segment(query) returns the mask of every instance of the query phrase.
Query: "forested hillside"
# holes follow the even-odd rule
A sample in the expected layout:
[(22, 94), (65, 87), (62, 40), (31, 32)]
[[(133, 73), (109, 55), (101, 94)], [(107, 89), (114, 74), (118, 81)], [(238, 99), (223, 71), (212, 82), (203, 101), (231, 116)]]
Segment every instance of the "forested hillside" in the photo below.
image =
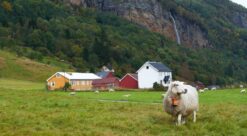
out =
[[(164, 9), (171, 12), (177, 22), (181, 20), (187, 23), (178, 25), (178, 30), (182, 29), (184, 25), (188, 24), (190, 28), (196, 25), (202, 34), (203, 39), (209, 46), (197, 48), (189, 48), (192, 46), (178, 45), (172, 36), (166, 36), (165, 33), (153, 32), (146, 26), (119, 16), (114, 12), (106, 12), (91, 6), (71, 5), (59, 0), (2, 0), (0, 3), (0, 46), (1, 50), (11, 50), (19, 55), (28, 57), (37, 61), (41, 61), (48, 56), (58, 58), (70, 62), (73, 67), (82, 72), (88, 71), (95, 72), (103, 65), (112, 65), (116, 71), (117, 76), (121, 76), (127, 72), (134, 72), (146, 61), (150, 60), (161, 61), (172, 69), (176, 78), (192, 81), (198, 80), (208, 84), (224, 84), (247, 81), (247, 32), (245, 24), (234, 18), (236, 14), (230, 11), (238, 9), (237, 15), (246, 13), (246, 9), (237, 7), (231, 3), (223, 1), (217, 1), (207, 0), (203, 1), (189, 0), (166, 1), (160, 0), (159, 3)], [(193, 40), (184, 43), (194, 43)], [(227, 5), (221, 4), (219, 3), (226, 3)], [(121, 1), (115, 0), (116, 3)], [(196, 41), (198, 44), (201, 40)], [(230, 6), (234, 9), (228, 8)]]

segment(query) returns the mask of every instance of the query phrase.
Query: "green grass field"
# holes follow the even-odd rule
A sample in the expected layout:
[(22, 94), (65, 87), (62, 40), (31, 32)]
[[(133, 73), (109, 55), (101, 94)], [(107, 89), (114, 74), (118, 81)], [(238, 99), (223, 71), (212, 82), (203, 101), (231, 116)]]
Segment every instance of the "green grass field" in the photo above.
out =
[(43, 83), (28, 81), (17, 80), (11, 79), (1, 79), (0, 77), (0, 88), (10, 90), (8, 89), (21, 90), (32, 90), (37, 89), (42, 90), (40, 89), (45, 89), (45, 84)]
[[(212, 136), (219, 135), (243, 136), (247, 134), (247, 94), (239, 94), (240, 89), (224, 90), (200, 94), (200, 110), (198, 114), (198, 123), (192, 123), (191, 117), (185, 125), (178, 127), (174, 125), (170, 116), (163, 111), (161, 94), (164, 92), (129, 92), (125, 91), (119, 92), (106, 92), (97, 94), (92, 92), (82, 92), (78, 93), (74, 96), (70, 96), (68, 92), (50, 92), (43, 90), (43, 83), (36, 83), (14, 80), (0, 79), (0, 135), (16, 136), (17, 135), (75, 135), (102, 136), (159, 136), (172, 135), (176, 136), (187, 135), (193, 136), (204, 135)], [(128, 102), (112, 102), (112, 100), (119, 101), (130, 101)], [(125, 94), (131, 94), (128, 98), (124, 97)], [(12, 84), (10, 88), (4, 86)]]

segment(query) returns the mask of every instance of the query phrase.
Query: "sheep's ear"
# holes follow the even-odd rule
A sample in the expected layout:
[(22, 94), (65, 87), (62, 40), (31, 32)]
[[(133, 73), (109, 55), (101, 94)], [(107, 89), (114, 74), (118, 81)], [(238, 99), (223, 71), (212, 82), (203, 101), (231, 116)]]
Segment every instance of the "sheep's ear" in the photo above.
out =
[(186, 94), (188, 90), (186, 89), (184, 89), (184, 94)]

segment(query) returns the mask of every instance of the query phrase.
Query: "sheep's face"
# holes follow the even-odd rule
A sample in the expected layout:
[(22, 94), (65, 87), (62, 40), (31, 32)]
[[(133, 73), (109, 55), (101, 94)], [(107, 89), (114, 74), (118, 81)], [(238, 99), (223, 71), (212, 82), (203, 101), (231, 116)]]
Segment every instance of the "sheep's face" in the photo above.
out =
[(171, 88), (171, 92), (175, 95), (181, 96), (180, 95), (182, 94), (186, 94), (187, 93), (187, 89), (182, 88), (181, 86), (177, 84), (173, 84)]

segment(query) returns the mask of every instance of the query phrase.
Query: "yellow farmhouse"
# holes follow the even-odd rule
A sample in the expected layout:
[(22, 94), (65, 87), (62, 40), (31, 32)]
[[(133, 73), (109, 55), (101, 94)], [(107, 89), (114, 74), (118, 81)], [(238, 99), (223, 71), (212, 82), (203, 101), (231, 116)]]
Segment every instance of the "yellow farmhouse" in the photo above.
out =
[(65, 72), (57, 72), (49, 78), (47, 80), (47, 85), (49, 90), (53, 90), (62, 89), (67, 81), (71, 86), (70, 89), (77, 91), (84, 90), (91, 90), (92, 88), (92, 81), (96, 79), (102, 79), (96, 75), (92, 73), (83, 73)]

